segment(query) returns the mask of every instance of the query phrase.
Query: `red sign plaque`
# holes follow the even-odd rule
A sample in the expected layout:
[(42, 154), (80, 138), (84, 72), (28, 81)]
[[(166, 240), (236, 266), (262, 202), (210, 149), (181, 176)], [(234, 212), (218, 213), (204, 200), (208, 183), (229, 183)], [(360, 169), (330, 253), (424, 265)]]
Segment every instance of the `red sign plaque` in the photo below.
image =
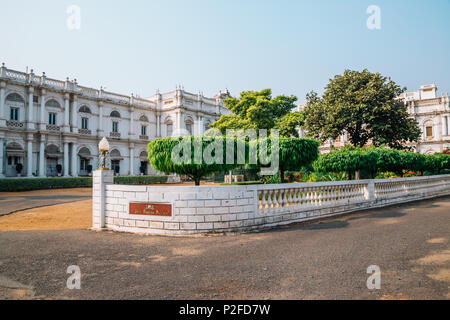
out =
[(162, 216), (168, 216), (168, 217), (172, 216), (172, 205), (170, 204), (152, 203), (130, 203), (129, 206), (129, 212), (130, 214), (139, 215)]

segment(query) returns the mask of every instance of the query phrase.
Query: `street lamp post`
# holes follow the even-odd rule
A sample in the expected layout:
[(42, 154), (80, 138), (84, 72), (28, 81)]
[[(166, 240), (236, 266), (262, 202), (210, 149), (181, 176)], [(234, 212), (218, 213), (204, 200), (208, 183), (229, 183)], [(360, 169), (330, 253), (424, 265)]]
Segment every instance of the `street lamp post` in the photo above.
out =
[(100, 154), (99, 158), (100, 162), (100, 166), (99, 170), (109, 170), (106, 165), (107, 155), (109, 151), (109, 143), (105, 136), (103, 137), (99, 144), (99, 148)]

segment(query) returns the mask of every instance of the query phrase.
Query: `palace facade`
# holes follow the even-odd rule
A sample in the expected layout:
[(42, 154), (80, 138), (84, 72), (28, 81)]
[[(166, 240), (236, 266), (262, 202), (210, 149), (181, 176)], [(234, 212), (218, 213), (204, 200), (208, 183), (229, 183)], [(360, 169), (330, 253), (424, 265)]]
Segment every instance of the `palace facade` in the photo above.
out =
[(444, 151), (450, 149), (450, 101), (448, 93), (437, 96), (437, 86), (433, 84), (421, 86), (419, 90), (414, 92), (407, 92), (398, 97), (403, 100), (408, 107), (408, 111), (417, 121), (422, 132), (419, 142), (413, 145), (414, 149), (421, 153), (427, 154), (431, 154)]
[(98, 167), (98, 142), (106, 136), (110, 143), (111, 168), (123, 175), (156, 174), (147, 161), (147, 146), (150, 140), (170, 136), (178, 131), (193, 134), (201, 134), (223, 114), (229, 113), (221, 99), (229, 97), (228, 91), (220, 93), (213, 98), (204, 97), (201, 93), (195, 94), (187, 92), (181, 87), (177, 87), (174, 91), (156, 94), (148, 98), (143, 98), (118, 94), (99, 89), (90, 88), (79, 85), (76, 80), (67, 79), (63, 81), (49, 78), (43, 73), (40, 77), (31, 72), (21, 72), (9, 69), (3, 64), (0, 68), (0, 176), (12, 177), (19, 175), (17, 168), (22, 164), (21, 176), (33, 177), (62, 176), (85, 176)]

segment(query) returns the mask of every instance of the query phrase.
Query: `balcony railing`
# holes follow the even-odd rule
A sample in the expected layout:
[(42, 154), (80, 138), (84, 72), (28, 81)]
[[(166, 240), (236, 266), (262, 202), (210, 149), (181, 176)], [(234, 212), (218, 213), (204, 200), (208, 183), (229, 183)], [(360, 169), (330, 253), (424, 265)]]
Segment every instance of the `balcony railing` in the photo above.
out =
[(92, 134), (91, 130), (87, 129), (80, 129), (78, 130), (79, 134), (84, 135), (90, 135)]
[(114, 139), (120, 139), (121, 135), (119, 132), (110, 132), (110, 137)]
[(13, 120), (7, 120), (6, 123), (7, 127), (12, 128), (17, 128), (19, 129), (24, 128), (24, 123), (19, 121)]
[(48, 124), (46, 125), (46, 129), (47, 131), (56, 132), (60, 132), (61, 128), (59, 126), (50, 124)]
[(146, 135), (140, 135), (139, 138), (141, 140), (149, 140), (149, 137)]

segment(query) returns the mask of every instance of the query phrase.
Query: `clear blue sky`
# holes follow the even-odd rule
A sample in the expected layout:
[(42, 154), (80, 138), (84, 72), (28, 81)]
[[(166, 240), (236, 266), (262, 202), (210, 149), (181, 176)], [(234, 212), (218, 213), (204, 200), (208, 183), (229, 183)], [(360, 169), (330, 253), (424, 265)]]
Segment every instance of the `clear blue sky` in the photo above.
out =
[[(420, 85), (435, 82), (442, 93), (450, 90), (450, 0), (425, 1), (405, 0), (388, 1), (342, 0), (338, 1), (250, 0), (166, 0), (118, 1), (44, 0), (38, 1), (2, 0), (0, 26), (2, 33), (0, 58), (10, 68), (25, 70), (26, 66), (32, 67), (38, 75), (45, 71), (47, 76), (60, 79), (77, 78), (80, 84), (95, 87), (106, 86), (107, 90), (127, 94), (136, 93), (142, 96), (151, 96), (158, 87), (162, 91), (173, 90), (178, 83), (184, 84), (186, 90), (194, 92), (202, 91), (210, 97), (226, 86), (236, 96), (240, 91), (272, 88), (275, 94), (295, 94), (303, 103), (306, 91), (315, 90), (321, 92), (330, 78), (346, 69), (368, 69), (373, 72), (378, 71), (411, 90), (417, 90)], [(81, 29), (77, 31), (69, 30), (66, 25), (68, 6), (73, 4), (81, 7)], [(381, 30), (368, 30), (366, 8), (373, 3), (381, 8)]]

